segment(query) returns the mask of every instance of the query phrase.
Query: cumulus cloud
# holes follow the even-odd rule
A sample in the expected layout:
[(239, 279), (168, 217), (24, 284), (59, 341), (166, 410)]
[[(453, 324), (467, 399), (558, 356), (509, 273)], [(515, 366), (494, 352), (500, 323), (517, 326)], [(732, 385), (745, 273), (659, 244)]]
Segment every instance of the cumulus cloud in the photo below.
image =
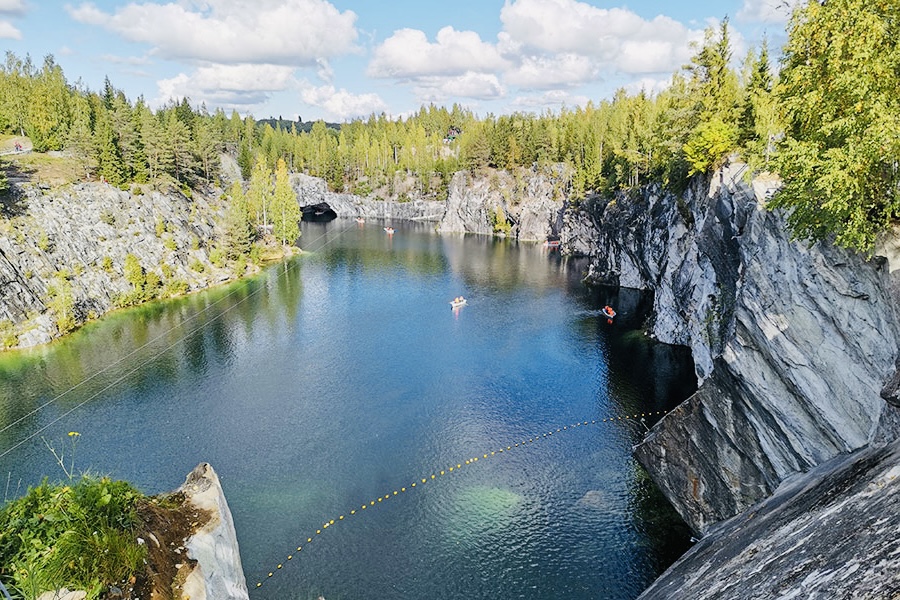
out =
[(505, 74), (504, 81), (508, 84), (525, 89), (547, 89), (577, 85), (596, 78), (599, 71), (599, 64), (587, 57), (571, 53), (566, 53), (557, 55), (543, 56), (525, 56), (518, 65)]
[(130, 41), (150, 44), (159, 56), (169, 59), (197, 60), (229, 64), (258, 63), (303, 66), (315, 65), (317, 59), (342, 55), (354, 52), (357, 33), (355, 26), (356, 14), (349, 10), (341, 12), (326, 0), (207, 0), (200, 2), (148, 2), (128, 4), (106, 13), (91, 2), (66, 8), (72, 18), (84, 24), (100, 26)]
[(157, 82), (159, 93), (158, 103), (161, 105), (170, 100), (178, 100), (187, 96), (195, 104), (202, 102), (212, 105), (233, 108), (246, 109), (263, 104), (273, 93), (287, 89), (294, 84), (293, 68), (279, 65), (266, 65), (241, 64), (237, 65), (208, 65), (199, 67), (190, 75), (182, 73), (174, 77)]
[(507, 0), (501, 11), (500, 17), (506, 34), (513, 44), (539, 54), (552, 54), (569, 53), (591, 58), (603, 62), (603, 69), (625, 73), (661, 73), (677, 70), (690, 56), (690, 42), (702, 38), (702, 32), (692, 30), (671, 18), (660, 15), (648, 21), (630, 10), (621, 8), (603, 9), (575, 0)]
[(22, 16), (26, 11), (26, 6), (24, 0), (0, 0), (0, 14)]
[(22, 38), (21, 32), (14, 26), (9, 22), (0, 20), (0, 39), (14, 39), (18, 40)]
[(400, 29), (375, 49), (373, 58), (368, 67), (368, 74), (373, 77), (386, 78), (412, 78), (424, 76), (456, 76), (469, 72), (488, 72), (504, 68), (506, 64), (494, 45), (483, 41), (477, 33), (470, 31), (458, 31), (449, 26), (443, 28), (438, 32), (435, 42), (429, 42), (423, 31), (411, 29)]
[(301, 98), (305, 103), (324, 109), (333, 118), (341, 121), (387, 111), (387, 105), (377, 94), (369, 93), (356, 95), (344, 89), (337, 90), (333, 85), (325, 85), (317, 87), (308, 86), (301, 90)]
[(572, 94), (564, 90), (550, 90), (538, 95), (531, 95), (519, 96), (514, 99), (511, 104), (516, 107), (528, 110), (550, 106), (564, 107), (586, 106), (590, 100), (586, 95)]
[(482, 100), (496, 99), (505, 96), (506, 91), (495, 74), (468, 72), (461, 75), (452, 77), (421, 77), (416, 80), (413, 91), (419, 101), (425, 103), (433, 102), (437, 103), (444, 102), (450, 98), (468, 98)]
[[(0, 0), (0, 16), (9, 17), (17, 17), (25, 14), (26, 8), (24, 0)], [(0, 39), (13, 39), (18, 40), (22, 39), (21, 31), (13, 25), (10, 21), (4, 19), (0, 21)]]
[(742, 21), (767, 23), (772, 24), (782, 24), (787, 23), (794, 8), (799, 2), (799, 0), (744, 0), (742, 7), (737, 14), (737, 18)]

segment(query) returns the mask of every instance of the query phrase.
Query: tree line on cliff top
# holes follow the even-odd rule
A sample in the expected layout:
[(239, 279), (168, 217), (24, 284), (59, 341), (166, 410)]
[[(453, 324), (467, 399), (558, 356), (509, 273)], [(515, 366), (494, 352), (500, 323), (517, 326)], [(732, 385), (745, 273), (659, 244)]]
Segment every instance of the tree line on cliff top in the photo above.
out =
[(452, 174), (460, 169), (512, 169), (565, 163), (571, 175), (568, 196), (576, 201), (593, 192), (605, 193), (654, 182), (680, 192), (693, 174), (710, 172), (736, 151), (755, 169), (781, 173), (785, 185), (771, 205), (790, 210), (789, 223), (795, 236), (815, 240), (832, 238), (840, 245), (871, 253), (877, 236), (898, 216), (898, 157), (900, 153), (900, 56), (900, 5), (894, 0), (809, 1), (794, 10), (777, 75), (771, 68), (768, 48), (751, 49), (738, 69), (734, 69), (728, 20), (706, 31), (689, 64), (673, 75), (670, 85), (658, 94), (617, 92), (613, 98), (557, 112), (478, 116), (457, 104), (448, 109), (431, 105), (402, 120), (376, 114), (334, 128), (317, 121), (306, 131), (254, 121), (253, 117), (193, 106), (187, 98), (152, 111), (142, 98), (132, 102), (108, 82), (99, 93), (69, 83), (51, 55), (40, 68), (9, 53), (0, 72), (0, 131), (28, 134), (36, 150), (67, 150), (80, 161), (86, 176), (99, 176), (115, 185), (169, 178), (187, 187), (217, 181), (220, 151), (234, 154), (246, 178), (258, 162), (272, 168), (280, 158), (291, 169), (324, 178), (332, 190), (392, 194), (398, 177), (415, 179), (420, 194), (443, 197)]

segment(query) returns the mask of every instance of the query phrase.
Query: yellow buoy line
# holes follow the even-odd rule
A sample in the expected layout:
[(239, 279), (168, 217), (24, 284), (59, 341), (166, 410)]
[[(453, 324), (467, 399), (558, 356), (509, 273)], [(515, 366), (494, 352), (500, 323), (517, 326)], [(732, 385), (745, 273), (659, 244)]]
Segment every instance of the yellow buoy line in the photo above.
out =
[[(286, 557), (286, 561), (292, 561), (300, 552), (328, 529), (384, 502), (398, 496), (403, 495), (430, 482), (459, 471), (482, 460), (497, 456), (525, 446), (568, 430), (595, 424), (627, 421), (665, 415), (667, 411), (657, 411), (644, 413), (579, 422), (552, 430), (508, 445), (461, 461), (455, 464), (432, 472), (411, 482), (408, 486), (404, 486), (365, 502), (338, 516), (327, 520), (312, 533), (307, 536), (305, 544), (301, 541)], [(265, 579), (271, 578), (280, 570), (284, 569), (285, 563), (279, 563), (274, 570), (267, 573), (266, 577), (256, 583), (256, 588), (262, 587)]]

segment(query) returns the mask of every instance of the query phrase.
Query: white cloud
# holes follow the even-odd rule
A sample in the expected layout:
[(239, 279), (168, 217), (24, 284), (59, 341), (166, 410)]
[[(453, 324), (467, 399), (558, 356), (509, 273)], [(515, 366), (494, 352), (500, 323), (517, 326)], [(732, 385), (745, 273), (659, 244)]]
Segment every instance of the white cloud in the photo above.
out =
[(650, 78), (647, 77), (635, 80), (628, 83), (623, 86), (626, 91), (630, 94), (638, 94), (642, 91), (651, 96), (655, 95), (669, 87), (672, 82), (672, 78)]
[[(647, 21), (630, 10), (619, 8), (603, 9), (575, 0), (506, 0), (500, 16), (506, 34), (515, 44), (543, 53), (572, 53), (602, 61), (603, 70), (627, 73), (671, 72), (679, 68), (690, 56), (690, 41), (702, 38), (702, 32), (692, 30), (671, 18), (661, 15)], [(650, 51), (646, 57), (635, 54), (642, 51)]]
[(587, 105), (590, 100), (587, 96), (583, 95), (571, 94), (564, 90), (550, 90), (538, 95), (533, 95), (519, 96), (512, 101), (512, 106), (527, 109), (541, 108), (550, 106), (565, 107), (583, 106)]
[(341, 12), (326, 0), (205, 0), (162, 3), (147, 2), (127, 4), (108, 14), (89, 2), (67, 9), (71, 17), (79, 22), (103, 27), (130, 41), (151, 44), (157, 54), (163, 58), (197, 60), (231, 64), (254, 63), (293, 65), (314, 65), (317, 59), (341, 55), (354, 52), (357, 33), (355, 28), (356, 14), (349, 10)]
[(545, 89), (577, 85), (597, 78), (599, 67), (596, 61), (584, 56), (570, 53), (548, 56), (530, 56), (523, 58), (520, 64), (506, 73), (503, 80), (508, 84), (525, 89)]
[(6, 21), (0, 21), (0, 39), (15, 39), (17, 40), (22, 39), (22, 35), (20, 31), (14, 26), (10, 23)]
[(752, 22), (758, 22), (774, 24), (783, 24), (787, 23), (795, 6), (800, 3), (800, 0), (744, 0), (743, 4), (737, 15), (738, 20)]
[(331, 84), (317, 87), (309, 86), (301, 90), (301, 98), (307, 104), (324, 109), (332, 118), (341, 121), (387, 111), (387, 105), (377, 94), (371, 93), (357, 95), (349, 92), (345, 89), (338, 90)]
[(26, 6), (24, 0), (0, 0), (0, 14), (19, 15), (23, 15), (26, 11)]
[(450, 75), (461, 75), (468, 72), (489, 72), (504, 68), (507, 64), (494, 45), (483, 41), (477, 33), (470, 31), (458, 31), (451, 27), (444, 27), (438, 32), (435, 42), (430, 42), (421, 30), (403, 29), (396, 31), (376, 49), (367, 71), (370, 76), (382, 78), (413, 78), (425, 76)]
[(204, 102), (210, 105), (232, 108), (246, 109), (263, 104), (273, 93), (287, 89), (295, 83), (293, 76), (293, 67), (274, 65), (260, 65), (243, 64), (239, 65), (208, 65), (197, 68), (191, 75), (181, 73), (175, 77), (158, 81), (159, 95), (157, 102), (160, 106), (171, 100), (179, 100), (184, 97), (190, 98), (192, 104), (197, 105)]
[(420, 102), (427, 103), (432, 102), (441, 103), (450, 98), (469, 98), (481, 100), (488, 100), (503, 97), (506, 92), (496, 75), (472, 72), (468, 72), (458, 76), (448, 77), (435, 76), (431, 77), (421, 77), (416, 79), (413, 91)]

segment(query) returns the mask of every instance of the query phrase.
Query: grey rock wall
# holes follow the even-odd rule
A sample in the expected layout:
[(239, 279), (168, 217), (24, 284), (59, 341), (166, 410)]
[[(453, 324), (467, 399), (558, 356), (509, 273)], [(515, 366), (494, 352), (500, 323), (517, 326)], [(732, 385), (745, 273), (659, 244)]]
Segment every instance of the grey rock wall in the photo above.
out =
[(879, 439), (892, 439), (897, 432), (894, 410), (879, 395), (894, 367), (900, 326), (888, 293), (888, 270), (885, 260), (870, 259), (822, 243), (811, 246), (790, 240), (782, 217), (763, 208), (767, 197), (777, 188), (777, 182), (760, 180), (749, 186), (742, 180), (743, 168), (736, 164), (678, 197), (651, 190), (611, 202), (595, 199), (584, 212), (565, 215), (564, 249), (593, 257), (588, 277), (595, 282), (655, 290), (653, 334), (662, 341), (691, 347), (700, 388), (695, 395), (660, 422), (634, 453), (691, 527), (699, 533), (770, 495), (785, 478)]
[[(18, 334), (18, 347), (28, 347), (48, 342), (59, 335), (48, 308), (50, 289), (58, 272), (67, 271), (74, 298), (76, 318), (80, 322), (98, 317), (113, 309), (115, 295), (130, 292), (132, 285), (124, 278), (123, 267), (127, 254), (135, 255), (145, 270), (155, 272), (163, 282), (177, 279), (187, 284), (188, 290), (202, 289), (234, 277), (231, 273), (212, 264), (208, 256), (213, 241), (220, 236), (224, 206), (214, 192), (207, 196), (196, 192), (191, 200), (177, 192), (162, 193), (157, 191), (136, 194), (101, 183), (81, 183), (53, 190), (26, 184), (16, 186), (13, 197), (0, 217), (0, 320), (13, 325)], [(157, 226), (161, 222), (166, 230), (158, 235)], [(163, 273), (164, 265), (170, 276)]]
[(716, 526), (640, 596), (640, 600), (767, 600), (772, 598), (822, 600), (841, 598), (868, 599), (892, 599), (900, 597), (900, 555), (897, 550), (897, 538), (900, 533), (900, 441), (888, 445), (865, 447), (851, 454), (841, 455), (804, 474), (793, 477), (783, 483), (772, 497), (741, 514)]
[(562, 167), (545, 171), (524, 171), (515, 176), (501, 170), (474, 176), (467, 172), (457, 172), (451, 179), (447, 201), (416, 199), (404, 202), (330, 192), (322, 179), (301, 174), (292, 175), (292, 181), (302, 207), (326, 203), (340, 217), (360, 217), (386, 220), (413, 220), (434, 222), (439, 233), (466, 233), (493, 235), (492, 214), (497, 214), (510, 223), (510, 237), (522, 241), (543, 241), (558, 231), (557, 220), (564, 204), (564, 192), (569, 179)]

